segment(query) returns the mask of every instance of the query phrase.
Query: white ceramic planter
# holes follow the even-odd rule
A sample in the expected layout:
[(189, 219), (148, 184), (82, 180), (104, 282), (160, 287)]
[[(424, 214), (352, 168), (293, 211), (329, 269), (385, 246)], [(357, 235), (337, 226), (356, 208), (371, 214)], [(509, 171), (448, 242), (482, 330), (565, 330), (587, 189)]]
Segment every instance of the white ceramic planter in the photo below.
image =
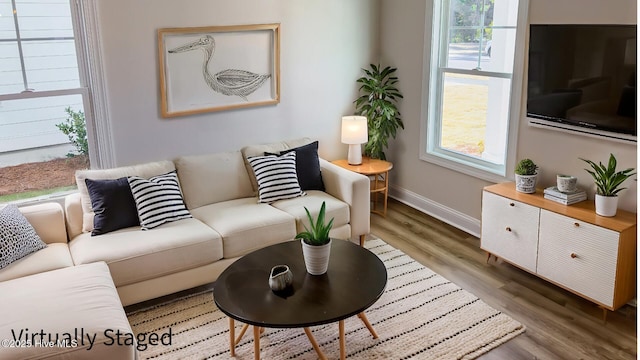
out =
[(312, 275), (321, 275), (327, 272), (330, 257), (330, 253), (331, 245), (332, 240), (330, 239), (329, 243), (324, 245), (317, 246), (305, 244), (304, 240), (301, 240), (302, 248), (303, 255), (307, 272)]
[(618, 202), (618, 196), (603, 196), (596, 193), (595, 200), (595, 209), (597, 214), (601, 216), (610, 217), (615, 216), (617, 212)]
[(515, 174), (516, 191), (524, 193), (535, 193), (536, 191), (537, 174), (531, 175), (521, 175)]

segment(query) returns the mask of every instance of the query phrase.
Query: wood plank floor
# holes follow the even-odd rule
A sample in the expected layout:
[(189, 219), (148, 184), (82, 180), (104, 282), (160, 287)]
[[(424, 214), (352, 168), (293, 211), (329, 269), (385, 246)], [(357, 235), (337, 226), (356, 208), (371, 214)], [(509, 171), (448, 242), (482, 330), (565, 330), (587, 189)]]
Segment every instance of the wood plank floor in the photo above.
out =
[(371, 233), (406, 253), (421, 263), (480, 298), (493, 307), (515, 318), (527, 327), (526, 332), (479, 358), (483, 360), (505, 359), (637, 359), (637, 313), (635, 307), (627, 305), (615, 312), (609, 312), (606, 324), (602, 319), (602, 310), (592, 303), (504, 262), (486, 262), (486, 253), (480, 249), (479, 239), (448, 225), (421, 212), (391, 199), (386, 217), (371, 215)]

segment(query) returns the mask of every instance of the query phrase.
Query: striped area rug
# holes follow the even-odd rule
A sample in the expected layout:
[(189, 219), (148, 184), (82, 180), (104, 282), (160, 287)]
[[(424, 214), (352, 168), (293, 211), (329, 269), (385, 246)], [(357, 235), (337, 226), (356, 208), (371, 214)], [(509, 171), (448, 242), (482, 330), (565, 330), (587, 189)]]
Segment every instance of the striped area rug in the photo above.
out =
[[(388, 269), (388, 282), (384, 295), (365, 313), (380, 337), (375, 340), (359, 319), (355, 316), (345, 321), (346, 346), (347, 358), (353, 359), (473, 359), (524, 332), (524, 326), (510, 317), (491, 307), (470, 293), (462, 289), (381, 240), (368, 240), (365, 245), (382, 259)], [(139, 353), (141, 359), (230, 359), (228, 319), (215, 305), (212, 291), (188, 296), (174, 301), (128, 315), (130, 323), (135, 333), (165, 333), (171, 330), (171, 346), (154, 345)], [(261, 338), (261, 359), (318, 359), (302, 329), (266, 329)], [(338, 324), (330, 324), (311, 328), (321, 348), (329, 359), (339, 359)], [(250, 329), (236, 348), (236, 359), (253, 359), (253, 337)], [(236, 322), (238, 335), (241, 325)]]

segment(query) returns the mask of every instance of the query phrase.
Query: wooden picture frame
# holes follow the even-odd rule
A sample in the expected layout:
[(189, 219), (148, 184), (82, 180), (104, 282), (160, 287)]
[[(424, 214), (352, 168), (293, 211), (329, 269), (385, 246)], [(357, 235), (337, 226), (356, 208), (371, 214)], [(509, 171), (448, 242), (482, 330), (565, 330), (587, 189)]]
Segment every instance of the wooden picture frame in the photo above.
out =
[(280, 100), (280, 23), (269, 24), (178, 28), (164, 28), (157, 31), (161, 103), (161, 113), (164, 118), (249, 107), (277, 104)]

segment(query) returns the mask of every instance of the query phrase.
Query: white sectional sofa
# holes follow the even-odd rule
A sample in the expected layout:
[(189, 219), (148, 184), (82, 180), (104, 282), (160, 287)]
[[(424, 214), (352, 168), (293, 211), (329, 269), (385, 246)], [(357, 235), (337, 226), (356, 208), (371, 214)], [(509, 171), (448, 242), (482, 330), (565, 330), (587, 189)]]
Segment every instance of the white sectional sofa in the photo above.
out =
[[(240, 151), (181, 157), (172, 161), (163, 161), (112, 169), (79, 171), (76, 175), (79, 191), (66, 197), (64, 208), (55, 202), (26, 206), (19, 209), (47, 246), (0, 269), (0, 293), (12, 295), (0, 297), (0, 305), (6, 309), (13, 309), (11, 315), (0, 320), (0, 338), (9, 338), (13, 331), (28, 328), (63, 334), (74, 328), (82, 328), (96, 335), (96, 341), (105, 343), (89, 353), (87, 344), (72, 347), (0, 349), (0, 358), (32, 358), (61, 357), (66, 359), (99, 358), (136, 359), (138, 354), (132, 346), (110, 346), (103, 329), (118, 329), (125, 333), (132, 332), (121, 307), (213, 282), (226, 267), (241, 256), (261, 247), (293, 239), (307, 221), (304, 206), (315, 216), (325, 201), (327, 209), (327, 218), (335, 218), (331, 236), (340, 239), (362, 241), (369, 232), (369, 179), (334, 165), (322, 159), (318, 160), (324, 190), (306, 190), (304, 195), (267, 204), (258, 202), (258, 185), (246, 157), (283, 152), (312, 143), (308, 138), (292, 141), (245, 147)], [(192, 217), (166, 223), (144, 232), (140, 226), (132, 226), (92, 236), (94, 213), (85, 179), (116, 179), (125, 176), (151, 177), (176, 170), (185, 204)]]
[[(21, 209), (38, 233), (49, 246), (0, 270), (0, 281), (64, 267), (103, 261), (107, 264), (121, 301), (125, 306), (215, 281), (219, 274), (230, 264), (241, 256), (264, 246), (291, 240), (302, 230), (307, 222), (304, 207), (316, 215), (323, 200), (327, 205), (327, 218), (335, 218), (331, 234), (333, 238), (358, 240), (369, 233), (369, 181), (367, 177), (340, 168), (323, 159), (319, 160), (324, 191), (308, 190), (304, 196), (278, 201), (268, 204), (258, 203), (256, 182), (251, 168), (246, 161), (247, 157), (281, 152), (311, 143), (310, 139), (304, 139), (245, 147), (239, 151), (181, 157), (172, 161), (163, 161), (112, 169), (80, 171), (76, 174), (79, 192), (66, 197), (64, 212), (53, 204), (44, 204)], [(91, 234), (93, 215), (85, 179), (113, 179), (125, 176), (150, 177), (168, 172), (177, 170), (185, 205), (193, 217), (164, 224), (151, 230), (142, 231), (138, 225), (95, 236)], [(38, 217), (38, 212), (43, 209), (47, 210)]]

